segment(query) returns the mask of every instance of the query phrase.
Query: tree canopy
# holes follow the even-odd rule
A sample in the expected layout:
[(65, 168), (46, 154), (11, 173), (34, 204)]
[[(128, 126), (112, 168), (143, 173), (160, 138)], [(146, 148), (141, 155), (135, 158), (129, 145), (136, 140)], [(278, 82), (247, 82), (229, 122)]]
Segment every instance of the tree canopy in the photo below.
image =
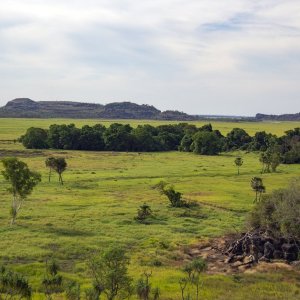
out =
[(4, 158), (2, 162), (4, 169), (1, 173), (9, 184), (9, 186), (7, 189), (12, 195), (11, 214), (12, 218), (11, 223), (12, 225), (14, 223), (18, 213), (22, 206), (24, 200), (31, 194), (33, 189), (41, 180), (41, 176), (39, 173), (31, 171), (28, 167), (27, 164), (21, 161), (16, 158)]

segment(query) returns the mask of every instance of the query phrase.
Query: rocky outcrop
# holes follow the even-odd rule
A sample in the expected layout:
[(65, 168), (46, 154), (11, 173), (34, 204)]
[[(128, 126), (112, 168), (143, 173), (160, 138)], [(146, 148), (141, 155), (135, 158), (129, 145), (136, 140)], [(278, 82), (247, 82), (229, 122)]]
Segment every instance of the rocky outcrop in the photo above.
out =
[(182, 112), (174, 111), (168, 111), (162, 112), (153, 106), (147, 105), (141, 105), (129, 102), (120, 102), (104, 105), (92, 103), (85, 103), (69, 101), (36, 101), (26, 98), (19, 98), (8, 102), (4, 107), (0, 108), (0, 117), (47, 118), (71, 118), (114, 119), (138, 119), (161, 120), (168, 120), (189, 121), (198, 119), (198, 117), (189, 115)]
[(265, 233), (257, 232), (251, 232), (243, 234), (237, 239), (229, 245), (227, 249), (226, 248), (224, 252), (228, 257), (226, 261), (228, 263), (232, 263), (249, 264), (256, 263), (262, 261), (269, 261), (281, 259), (286, 261), (291, 262), (295, 261), (299, 259), (300, 247), (300, 241), (290, 240), (283, 238), (276, 238), (269, 235)]

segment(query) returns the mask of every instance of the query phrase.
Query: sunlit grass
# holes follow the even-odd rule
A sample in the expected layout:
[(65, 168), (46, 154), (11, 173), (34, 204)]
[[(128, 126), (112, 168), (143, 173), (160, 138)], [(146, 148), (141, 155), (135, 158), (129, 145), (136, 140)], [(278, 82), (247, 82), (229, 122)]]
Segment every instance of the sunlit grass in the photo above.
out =
[[(6, 184), (1, 175), (0, 180), (0, 250), (1, 260), (28, 276), (34, 288), (38, 288), (43, 275), (45, 259), (52, 255), (62, 263), (64, 276), (78, 280), (85, 288), (91, 282), (85, 265), (92, 252), (103, 250), (114, 243), (126, 247), (131, 258), (130, 274), (137, 279), (144, 270), (153, 270), (153, 286), (159, 285), (162, 291), (162, 299), (180, 299), (178, 280), (182, 276), (181, 267), (187, 259), (183, 249), (202, 240), (220, 236), (228, 232), (242, 229), (247, 212), (252, 208), (254, 195), (250, 187), (250, 181), (253, 176), (262, 176), (268, 192), (287, 185), (290, 179), (300, 174), (300, 165), (281, 165), (276, 173), (261, 175), (257, 153), (228, 153), (213, 157), (176, 152), (152, 153), (127, 153), (64, 151), (42, 151), (38, 152), (26, 150), (19, 144), (10, 144), (1, 142), (0, 149), (1, 156), (17, 154), (23, 160), (27, 162), (30, 168), (42, 173), (43, 180), (26, 202), (20, 213), (16, 226), (9, 227), (9, 214), (10, 196), (5, 190)], [(205, 276), (200, 299), (299, 299), (299, 287), (296, 283), (299, 278), (295, 273), (279, 273), (273, 274), (242, 275), (240, 281), (236, 281), (232, 276), (218, 275)], [(199, 202), (199, 207), (192, 210), (170, 208), (167, 199), (159, 194), (153, 187), (159, 180), (164, 180), (171, 184), (188, 199)], [(5, 123), (6, 127), (0, 127), (0, 139), (18, 137), (28, 126), (50, 125), (55, 120), (18, 120), (0, 119), (1, 125)], [(48, 183), (48, 172), (44, 163), (47, 155), (61, 155), (67, 158), (69, 167), (64, 175), (65, 185), (59, 187), (57, 175), (53, 175), (51, 183)], [(134, 220), (138, 207), (145, 202), (150, 205), (154, 213), (155, 217), (151, 225), (143, 225)], [(236, 155), (242, 155), (244, 162), (239, 177), (234, 162)], [(272, 132), (281, 131), (295, 127), (294, 123), (282, 123), (280, 128), (275, 124)], [(87, 124), (86, 120), (71, 120), (79, 125)], [(265, 124), (261, 124), (259, 130), (265, 130)], [(244, 127), (260, 125), (247, 123)], [(222, 123), (223, 130), (230, 123)]]

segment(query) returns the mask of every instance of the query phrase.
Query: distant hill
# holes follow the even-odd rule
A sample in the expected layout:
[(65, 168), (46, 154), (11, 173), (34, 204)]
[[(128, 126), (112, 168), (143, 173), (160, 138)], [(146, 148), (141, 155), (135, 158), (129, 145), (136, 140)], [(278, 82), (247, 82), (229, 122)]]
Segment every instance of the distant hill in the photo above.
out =
[(5, 106), (0, 108), (0, 117), (31, 118), (73, 118), (118, 119), (141, 119), (189, 121), (198, 119), (198, 117), (177, 111), (168, 111), (162, 112), (153, 106), (147, 105), (141, 105), (129, 102), (110, 103), (106, 105), (86, 103), (66, 101), (36, 101), (26, 98), (19, 98), (8, 102)]
[(100, 104), (68, 101), (34, 101), (28, 98), (18, 98), (8, 102), (6, 105), (0, 108), (0, 118), (7, 118), (11, 117), (16, 118), (61, 118), (94, 119), (138, 119), (161, 120), (191, 121), (196, 120), (218, 120), (239, 122), (244, 121), (300, 121), (300, 113), (293, 114), (275, 115), (258, 114), (254, 117), (228, 116), (190, 115), (179, 111), (173, 110), (161, 111), (153, 106), (143, 104), (141, 105), (130, 102), (117, 102), (104, 105)]
[(259, 114), (260, 113), (256, 114), (255, 119), (258, 121), (300, 121), (300, 113), (290, 114), (275, 115)]

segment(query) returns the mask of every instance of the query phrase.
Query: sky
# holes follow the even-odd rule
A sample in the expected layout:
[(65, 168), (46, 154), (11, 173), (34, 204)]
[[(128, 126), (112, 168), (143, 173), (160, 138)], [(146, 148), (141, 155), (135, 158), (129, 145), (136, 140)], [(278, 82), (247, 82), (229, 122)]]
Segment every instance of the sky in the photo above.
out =
[(300, 0), (111, 0), (0, 0), (0, 107), (13, 98), (26, 97), (36, 100), (62, 100), (101, 103), (128, 101), (152, 105), (162, 110), (172, 109), (194, 114), (240, 115), (251, 116), (259, 112), (273, 114), (300, 112)]

